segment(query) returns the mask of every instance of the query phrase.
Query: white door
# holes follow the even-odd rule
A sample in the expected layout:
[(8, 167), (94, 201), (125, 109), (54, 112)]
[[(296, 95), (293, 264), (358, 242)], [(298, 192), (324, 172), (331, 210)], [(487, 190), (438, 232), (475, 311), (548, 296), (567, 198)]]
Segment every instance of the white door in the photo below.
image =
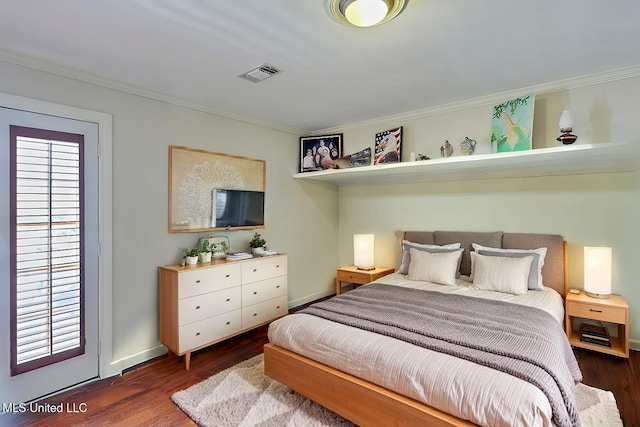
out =
[(0, 403), (20, 403), (32, 400), (99, 376), (98, 343), (98, 292), (99, 240), (98, 227), (99, 175), (98, 124), (0, 107)]

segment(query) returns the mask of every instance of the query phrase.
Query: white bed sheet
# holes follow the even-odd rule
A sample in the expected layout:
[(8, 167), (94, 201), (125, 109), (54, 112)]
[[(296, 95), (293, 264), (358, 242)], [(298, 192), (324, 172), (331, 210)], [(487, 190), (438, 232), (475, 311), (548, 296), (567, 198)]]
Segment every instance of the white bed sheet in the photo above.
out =
[[(427, 404), (457, 417), (483, 426), (553, 426), (550, 404), (542, 392), (534, 385), (505, 373), (461, 359), (413, 345), (396, 339), (351, 327), (306, 314), (295, 314), (280, 319), (272, 323), (269, 329), (269, 340), (274, 344)], [(470, 282), (460, 279), (457, 286), (447, 286), (407, 280), (404, 275), (396, 273), (377, 280), (381, 283), (501, 300), (541, 308), (549, 312), (561, 323), (564, 315), (562, 299), (555, 290), (533, 291), (520, 296), (469, 289)]]

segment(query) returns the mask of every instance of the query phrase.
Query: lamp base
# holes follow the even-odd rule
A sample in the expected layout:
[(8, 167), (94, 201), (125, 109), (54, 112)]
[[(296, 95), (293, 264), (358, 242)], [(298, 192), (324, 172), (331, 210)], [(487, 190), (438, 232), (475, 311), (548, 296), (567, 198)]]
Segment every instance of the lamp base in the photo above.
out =
[(605, 299), (610, 297), (610, 294), (601, 294), (585, 291), (586, 295), (595, 298)]
[(375, 269), (375, 267), (357, 267), (356, 266), (357, 270), (370, 271)]
[(568, 132), (563, 132), (557, 139), (557, 141), (561, 142), (565, 145), (569, 145), (574, 143), (577, 139), (577, 136), (572, 134)]

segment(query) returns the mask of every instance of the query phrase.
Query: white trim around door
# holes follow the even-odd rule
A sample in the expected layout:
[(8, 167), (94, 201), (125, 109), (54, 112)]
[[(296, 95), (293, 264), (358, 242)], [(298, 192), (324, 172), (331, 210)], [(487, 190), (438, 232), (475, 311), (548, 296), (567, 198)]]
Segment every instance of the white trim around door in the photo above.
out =
[(0, 105), (10, 108), (89, 122), (98, 124), (99, 162), (99, 239), (100, 243), (99, 270), (99, 348), (99, 375), (103, 378), (121, 374), (120, 363), (113, 361), (112, 334), (113, 317), (112, 282), (113, 245), (112, 234), (112, 114), (83, 109), (19, 96), (0, 92)]

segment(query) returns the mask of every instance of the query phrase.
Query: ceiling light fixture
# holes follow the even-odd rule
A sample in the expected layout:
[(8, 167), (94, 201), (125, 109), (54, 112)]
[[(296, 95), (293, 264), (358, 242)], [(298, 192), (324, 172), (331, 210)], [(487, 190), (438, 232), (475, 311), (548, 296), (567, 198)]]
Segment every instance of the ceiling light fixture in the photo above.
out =
[(408, 0), (325, 0), (328, 11), (332, 18), (345, 25), (360, 27), (368, 27), (382, 24), (392, 19), (400, 13)]

